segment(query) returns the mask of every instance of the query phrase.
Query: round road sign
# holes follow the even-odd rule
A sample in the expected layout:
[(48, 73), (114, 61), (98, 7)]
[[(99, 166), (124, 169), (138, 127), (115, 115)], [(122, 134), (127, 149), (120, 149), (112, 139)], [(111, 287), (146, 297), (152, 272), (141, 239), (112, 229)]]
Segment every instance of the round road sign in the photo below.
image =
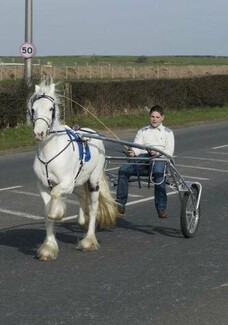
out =
[(22, 44), (20, 48), (20, 54), (25, 58), (31, 58), (35, 53), (35, 48), (33, 44), (31, 43), (26, 42)]

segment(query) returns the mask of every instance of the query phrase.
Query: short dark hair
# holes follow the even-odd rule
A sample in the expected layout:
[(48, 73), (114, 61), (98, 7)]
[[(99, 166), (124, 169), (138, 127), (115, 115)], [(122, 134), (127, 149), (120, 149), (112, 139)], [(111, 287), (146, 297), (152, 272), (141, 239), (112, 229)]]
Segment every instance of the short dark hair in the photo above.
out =
[(149, 113), (150, 114), (155, 111), (159, 112), (161, 115), (164, 115), (164, 110), (161, 106), (157, 105), (155, 105), (151, 107)]

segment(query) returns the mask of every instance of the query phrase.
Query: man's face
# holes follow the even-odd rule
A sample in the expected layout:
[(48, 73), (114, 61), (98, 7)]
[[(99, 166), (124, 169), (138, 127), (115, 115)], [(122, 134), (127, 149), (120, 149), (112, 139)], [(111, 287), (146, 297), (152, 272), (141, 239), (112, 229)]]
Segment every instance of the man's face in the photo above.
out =
[(157, 111), (153, 111), (152, 113), (151, 111), (150, 118), (150, 122), (151, 126), (155, 128), (159, 126), (162, 122), (164, 118), (165, 117), (158, 112)]

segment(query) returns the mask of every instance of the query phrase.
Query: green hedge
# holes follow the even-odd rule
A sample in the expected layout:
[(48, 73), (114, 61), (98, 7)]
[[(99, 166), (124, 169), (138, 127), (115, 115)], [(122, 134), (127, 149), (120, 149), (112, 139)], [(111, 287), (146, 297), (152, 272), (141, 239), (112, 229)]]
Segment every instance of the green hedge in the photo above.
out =
[(0, 84), (0, 128), (10, 127), (14, 127), (18, 125), (24, 124), (26, 121), (27, 102), (28, 94), (28, 89), (24, 82), (18, 83), (10, 82)]
[(76, 115), (81, 115), (84, 109), (80, 105), (93, 109), (99, 115), (115, 115), (125, 111), (138, 110), (152, 103), (161, 105), (166, 109), (184, 109), (194, 107), (201, 107), (224, 106), (228, 101), (228, 75), (221, 75), (217, 76), (211, 76), (195, 78), (177, 79), (158, 79), (152, 80), (122, 81), (72, 82), (72, 99), (81, 105), (73, 104), (73, 110)]
[[(152, 104), (159, 104), (167, 110), (178, 109), (183, 109), (195, 107), (206, 107), (223, 106), (228, 103), (228, 75), (221, 75), (217, 76), (211, 76), (195, 78), (181, 79), (166, 79), (117, 81), (77, 82), (72, 82), (72, 99), (81, 105), (73, 104), (73, 111), (76, 116), (80, 116), (86, 112), (80, 105), (84, 106), (97, 115), (112, 115), (110, 116), (120, 115), (136, 111), (144, 110), (145, 106)], [(0, 83), (0, 128), (13, 127), (26, 123), (27, 101), (29, 97), (29, 90), (23, 81), (19, 83), (15, 82)]]

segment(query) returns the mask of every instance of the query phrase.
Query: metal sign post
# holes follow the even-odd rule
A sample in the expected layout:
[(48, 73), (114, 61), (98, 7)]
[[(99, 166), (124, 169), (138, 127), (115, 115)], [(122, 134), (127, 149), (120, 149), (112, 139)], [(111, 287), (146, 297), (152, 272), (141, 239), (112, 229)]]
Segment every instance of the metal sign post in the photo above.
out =
[[(26, 83), (29, 89), (32, 85), (32, 58), (35, 53), (35, 48), (33, 44), (32, 43), (32, 0), (25, 0), (25, 41), (20, 47), (20, 53), (24, 58), (24, 78)], [(27, 124), (30, 124), (30, 119), (28, 115), (27, 116)]]
[(21, 53), (24, 57), (24, 75), (27, 85), (29, 86), (31, 85), (32, 73), (32, 57), (34, 53), (34, 48), (32, 44), (32, 0), (25, 0), (25, 42), (21, 47)]

